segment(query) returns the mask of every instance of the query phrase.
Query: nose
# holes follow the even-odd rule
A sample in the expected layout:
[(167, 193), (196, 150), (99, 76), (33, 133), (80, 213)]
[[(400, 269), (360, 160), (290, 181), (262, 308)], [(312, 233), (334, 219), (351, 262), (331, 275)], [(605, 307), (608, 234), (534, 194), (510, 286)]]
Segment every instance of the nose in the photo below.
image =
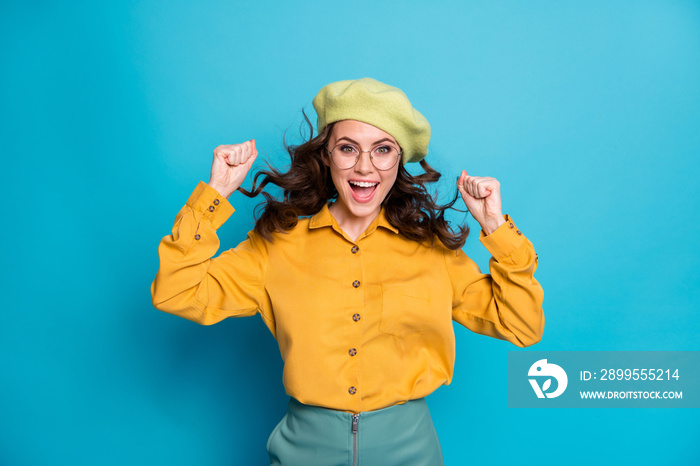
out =
[(373, 172), (374, 167), (371, 161), (370, 154), (372, 153), (369, 151), (362, 151), (360, 154), (360, 158), (354, 168), (356, 172), (365, 174)]

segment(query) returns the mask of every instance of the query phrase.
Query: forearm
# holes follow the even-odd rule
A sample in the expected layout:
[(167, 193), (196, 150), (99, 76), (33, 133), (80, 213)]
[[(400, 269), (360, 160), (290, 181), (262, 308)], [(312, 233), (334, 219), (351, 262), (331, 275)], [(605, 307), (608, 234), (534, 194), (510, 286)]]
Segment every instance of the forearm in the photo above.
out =
[(498, 229), (501, 225), (505, 223), (503, 216), (499, 216), (485, 220), (480, 224), (482, 231), (484, 231), (485, 235), (489, 235)]
[(542, 339), (544, 324), (544, 316), (542, 308), (543, 291), (541, 286), (534, 277), (538, 258), (531, 243), (517, 228), (510, 218), (506, 216), (503, 224), (489, 235), (482, 231), (481, 241), (493, 255), (489, 262), (490, 274), (481, 274), (476, 265), (465, 255), (448, 263), (455, 293), (453, 314), (454, 320), (477, 333), (509, 341), (520, 347), (533, 345)]
[(234, 191), (235, 190), (228, 189), (222, 185), (218, 184), (219, 183), (213, 182), (210, 178), (210, 180), (207, 184), (214, 189), (224, 198), (228, 199)]
[(211, 259), (219, 248), (219, 240), (216, 231), (233, 212), (233, 208), (216, 193), (209, 189), (204, 183), (200, 183), (176, 217), (171, 234), (162, 238), (158, 247), (159, 269), (151, 286), (152, 301), (155, 308), (204, 324), (210, 323), (205, 315), (208, 298), (202, 296), (202, 291), (207, 291), (206, 282)]

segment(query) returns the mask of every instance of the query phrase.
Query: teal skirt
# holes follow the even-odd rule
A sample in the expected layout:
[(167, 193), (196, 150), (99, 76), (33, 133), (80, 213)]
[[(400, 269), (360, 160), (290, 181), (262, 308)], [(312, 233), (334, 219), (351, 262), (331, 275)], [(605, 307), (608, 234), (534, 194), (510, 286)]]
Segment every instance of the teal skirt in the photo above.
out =
[(405, 403), (374, 411), (363, 412), (356, 415), (349, 413), (303, 404), (292, 397), (285, 415), (270, 435), (267, 445), (271, 465), (368, 466), (376, 465), (429, 466), (444, 464), (438, 438), (425, 399), (412, 400)]

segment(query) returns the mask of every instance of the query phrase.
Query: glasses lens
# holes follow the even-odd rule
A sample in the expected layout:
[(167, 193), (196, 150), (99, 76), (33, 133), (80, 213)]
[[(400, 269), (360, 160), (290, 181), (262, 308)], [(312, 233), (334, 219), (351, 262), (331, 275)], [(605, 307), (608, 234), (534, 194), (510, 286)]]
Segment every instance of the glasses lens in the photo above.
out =
[(386, 170), (391, 168), (398, 162), (398, 150), (394, 146), (386, 144), (388, 145), (381, 145), (377, 146), (372, 149), (372, 160), (376, 168), (380, 170)]
[(334, 162), (337, 167), (343, 169), (352, 168), (356, 163), (359, 153), (359, 148), (351, 144), (341, 144), (334, 147), (331, 153)]
[[(373, 166), (379, 170), (388, 170), (395, 166), (399, 159), (400, 154), (397, 148), (392, 145), (387, 144), (375, 146), (371, 151), (371, 159)], [(347, 169), (354, 167), (359, 159), (361, 153), (360, 148), (352, 144), (344, 143), (336, 146), (331, 150), (331, 155), (333, 162), (338, 168)]]

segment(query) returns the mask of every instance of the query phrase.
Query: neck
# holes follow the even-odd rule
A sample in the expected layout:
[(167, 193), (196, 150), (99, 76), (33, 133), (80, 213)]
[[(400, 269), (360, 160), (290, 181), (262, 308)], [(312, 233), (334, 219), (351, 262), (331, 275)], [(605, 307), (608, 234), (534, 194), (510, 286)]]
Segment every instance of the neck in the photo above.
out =
[(339, 226), (352, 241), (356, 241), (361, 234), (366, 231), (369, 226), (379, 214), (380, 210), (373, 214), (372, 215), (359, 217), (354, 215), (346, 209), (344, 209), (339, 205), (340, 203), (336, 201), (329, 209)]

